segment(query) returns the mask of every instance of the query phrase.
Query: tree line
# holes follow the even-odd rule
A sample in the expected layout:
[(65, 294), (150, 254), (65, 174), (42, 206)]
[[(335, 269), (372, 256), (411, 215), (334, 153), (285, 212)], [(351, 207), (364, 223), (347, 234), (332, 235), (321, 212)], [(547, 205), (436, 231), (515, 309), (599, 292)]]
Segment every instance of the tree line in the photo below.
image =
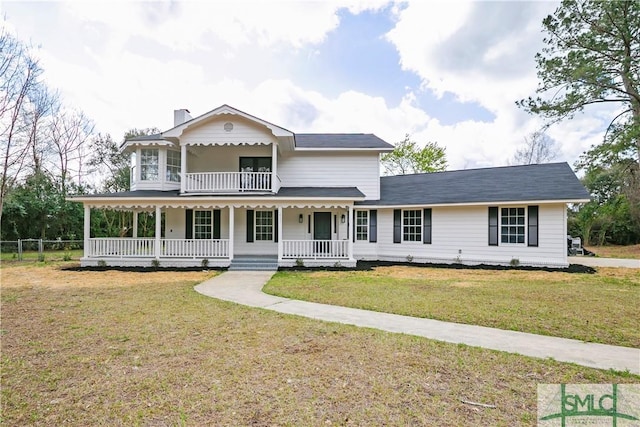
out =
[[(96, 134), (93, 121), (82, 112), (65, 104), (59, 93), (49, 87), (43, 79), (43, 69), (32, 48), (7, 31), (3, 26), (0, 30), (0, 224), (0, 240), (15, 240), (19, 238), (78, 240), (83, 238), (84, 211), (81, 204), (69, 201), (68, 196), (92, 193), (125, 191), (129, 189), (129, 158), (118, 150), (118, 143), (108, 134)], [(133, 214), (100, 209), (92, 217), (91, 229), (94, 236), (131, 235)], [(152, 236), (155, 228), (155, 219), (150, 215), (142, 213), (139, 219), (139, 236)], [(157, 131), (157, 129), (132, 129), (124, 137), (134, 136)], [(103, 177), (97, 183), (87, 178), (92, 176)]]
[[(512, 165), (548, 162), (557, 155), (557, 143), (546, 135), (546, 129), (561, 121), (570, 120), (585, 110), (599, 106), (610, 105), (611, 120), (602, 141), (589, 149), (574, 164), (592, 197), (590, 202), (569, 208), (569, 234), (582, 237), (585, 243), (600, 244), (610, 243), (625, 244), (640, 242), (640, 2), (634, 1), (564, 0), (553, 13), (542, 21), (545, 48), (535, 56), (540, 84), (536, 96), (518, 101), (518, 107), (545, 119), (544, 128), (528, 136), (512, 160)], [(18, 238), (81, 239), (83, 232), (83, 212), (81, 204), (67, 201), (68, 196), (79, 194), (127, 191), (129, 186), (130, 161), (110, 135), (95, 133), (93, 121), (80, 111), (65, 105), (59, 94), (47, 86), (42, 77), (43, 70), (32, 49), (3, 28), (0, 35), (0, 240), (14, 240)], [(446, 170), (446, 151), (435, 142), (419, 144), (406, 135), (405, 139), (397, 143), (394, 151), (383, 156), (384, 174), (424, 173)], [(92, 216), (91, 230), (94, 236), (131, 236), (133, 213), (100, 210)], [(139, 236), (153, 236), (155, 217), (142, 213), (138, 225)], [(124, 137), (155, 133), (158, 129), (131, 129)], [(88, 175), (101, 177), (99, 182), (88, 181)]]

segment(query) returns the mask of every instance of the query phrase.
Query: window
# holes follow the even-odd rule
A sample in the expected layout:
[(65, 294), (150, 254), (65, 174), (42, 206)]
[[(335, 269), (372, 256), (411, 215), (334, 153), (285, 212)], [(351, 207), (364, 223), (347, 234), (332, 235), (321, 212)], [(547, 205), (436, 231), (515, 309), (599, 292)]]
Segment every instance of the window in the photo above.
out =
[(524, 244), (525, 242), (525, 207), (513, 208), (501, 208), (501, 243)]
[(403, 235), (403, 241), (422, 241), (422, 210), (404, 210), (403, 213), (403, 225), (402, 229)]
[(212, 239), (212, 211), (194, 211), (194, 222), (193, 235), (195, 239)]
[(166, 178), (166, 181), (173, 182), (180, 182), (181, 162), (181, 153), (177, 151), (173, 151), (169, 150), (167, 153)]
[(273, 241), (273, 211), (255, 211), (255, 241)]
[(141, 149), (140, 170), (140, 176), (141, 180), (146, 181), (157, 181), (159, 177), (158, 174), (159, 154), (158, 149)]
[(240, 172), (271, 172), (271, 157), (240, 157)]
[(364, 211), (356, 210), (356, 240), (360, 241), (364, 241), (368, 240), (368, 232), (369, 220), (368, 211)]

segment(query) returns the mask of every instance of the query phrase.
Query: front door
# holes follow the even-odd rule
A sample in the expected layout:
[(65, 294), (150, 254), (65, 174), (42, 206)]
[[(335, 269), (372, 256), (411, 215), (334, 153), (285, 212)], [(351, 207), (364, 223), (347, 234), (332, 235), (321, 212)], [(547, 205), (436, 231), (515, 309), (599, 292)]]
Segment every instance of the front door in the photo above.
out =
[(323, 241), (325, 242), (315, 242), (314, 247), (314, 251), (317, 253), (326, 253), (330, 251), (331, 229), (331, 212), (314, 212), (314, 240)]

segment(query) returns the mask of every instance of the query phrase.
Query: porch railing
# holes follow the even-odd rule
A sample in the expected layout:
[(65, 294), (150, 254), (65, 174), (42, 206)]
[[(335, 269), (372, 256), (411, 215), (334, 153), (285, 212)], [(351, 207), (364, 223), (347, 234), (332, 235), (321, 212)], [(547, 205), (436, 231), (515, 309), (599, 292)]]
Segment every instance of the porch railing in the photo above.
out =
[(295, 259), (299, 258), (304, 259), (332, 258), (349, 259), (349, 249), (347, 240), (283, 240), (283, 258), (288, 259)]
[(272, 192), (272, 180), (273, 172), (202, 172), (200, 173), (185, 173), (185, 192), (243, 192), (247, 191), (256, 192)]
[[(89, 241), (89, 246), (85, 251), (85, 257), (155, 257), (155, 238), (91, 238)], [(198, 239), (160, 239), (160, 257), (187, 258), (225, 258), (229, 256), (229, 239), (216, 239), (212, 240)]]
[(212, 240), (206, 239), (161, 239), (162, 247), (162, 257), (190, 257), (197, 258), (201, 257), (212, 258), (227, 258), (229, 255), (229, 239), (216, 239)]
[(85, 248), (85, 256), (104, 257), (150, 257), (155, 255), (155, 238), (91, 238), (89, 241), (89, 248)]

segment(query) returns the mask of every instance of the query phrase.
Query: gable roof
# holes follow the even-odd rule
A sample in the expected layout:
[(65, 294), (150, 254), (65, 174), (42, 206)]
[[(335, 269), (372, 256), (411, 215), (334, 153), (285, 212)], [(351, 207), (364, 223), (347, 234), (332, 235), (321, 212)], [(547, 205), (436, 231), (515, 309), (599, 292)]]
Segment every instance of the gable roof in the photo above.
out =
[(567, 163), (554, 163), (530, 165), (462, 170), (420, 174), (380, 177), (380, 200), (369, 200), (355, 203), (359, 205), (397, 206), (414, 205), (466, 204), (481, 203), (516, 202), (546, 201), (575, 202), (589, 201), (590, 196)]
[(375, 149), (387, 151), (393, 150), (394, 146), (386, 142), (375, 135), (371, 134), (356, 133), (352, 134), (340, 133), (324, 133), (314, 134), (305, 133), (301, 134), (295, 134), (295, 139), (296, 149), (300, 148), (317, 149)]
[(237, 115), (258, 123), (266, 127), (277, 137), (293, 137), (293, 132), (269, 122), (225, 104), (223, 105), (174, 127), (162, 133), (163, 137), (179, 137), (185, 129), (198, 123), (218, 115), (227, 114)]

